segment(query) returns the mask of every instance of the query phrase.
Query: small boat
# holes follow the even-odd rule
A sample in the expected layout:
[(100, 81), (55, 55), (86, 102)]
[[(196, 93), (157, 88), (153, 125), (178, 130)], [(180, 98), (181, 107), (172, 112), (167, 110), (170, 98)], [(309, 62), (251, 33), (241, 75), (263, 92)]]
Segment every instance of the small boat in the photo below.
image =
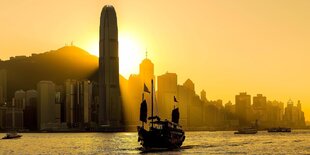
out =
[(266, 131), (271, 132), (291, 132), (291, 128), (279, 127), (277, 128), (270, 128)]
[(242, 128), (237, 130), (239, 131), (235, 132), (233, 133), (235, 134), (256, 134), (258, 132), (256, 128), (250, 127), (248, 128)]
[[(138, 132), (138, 141), (142, 145), (144, 149), (148, 150), (167, 149), (175, 149), (180, 148), (185, 139), (185, 133), (182, 129), (182, 128), (179, 124), (179, 109), (175, 107), (172, 111), (172, 121), (165, 120), (161, 120), (159, 116), (153, 116), (153, 79), (152, 81), (152, 112), (151, 117), (148, 118), (151, 121), (150, 124), (149, 130), (145, 129), (143, 124), (147, 122), (147, 119), (147, 105), (146, 100), (143, 99), (140, 109), (140, 121), (142, 122), (142, 126), (137, 126)], [(145, 93), (146, 92), (150, 93), (149, 92), (144, 84)], [(175, 96), (173, 101), (177, 102)]]
[(9, 132), (5, 134), (7, 135), (2, 138), (3, 139), (10, 139), (19, 138), (23, 136), (21, 135), (16, 132)]
[(237, 130), (239, 131), (233, 133), (236, 134), (255, 134), (259, 131), (257, 130), (258, 126), (258, 122), (256, 119), (254, 127), (253, 124), (251, 127), (241, 128)]

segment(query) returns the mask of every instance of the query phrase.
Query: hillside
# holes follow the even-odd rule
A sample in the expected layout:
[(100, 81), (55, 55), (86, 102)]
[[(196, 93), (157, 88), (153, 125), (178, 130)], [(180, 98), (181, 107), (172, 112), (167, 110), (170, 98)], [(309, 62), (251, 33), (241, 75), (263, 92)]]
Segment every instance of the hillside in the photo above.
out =
[(14, 94), (15, 91), (21, 89), (25, 90), (32, 89), (36, 89), (36, 85), (39, 81), (44, 80), (49, 80), (54, 82), (55, 84), (60, 85), (64, 84), (65, 80), (69, 78), (81, 80), (86, 79), (96, 80), (97, 82), (98, 58), (95, 56), (91, 55), (83, 49), (73, 46), (66, 46), (56, 50), (47, 52), (40, 54), (34, 54), (29, 57), (16, 57), (6, 61), (0, 61), (0, 69), (7, 69), (8, 94), (8, 98), (11, 98)]

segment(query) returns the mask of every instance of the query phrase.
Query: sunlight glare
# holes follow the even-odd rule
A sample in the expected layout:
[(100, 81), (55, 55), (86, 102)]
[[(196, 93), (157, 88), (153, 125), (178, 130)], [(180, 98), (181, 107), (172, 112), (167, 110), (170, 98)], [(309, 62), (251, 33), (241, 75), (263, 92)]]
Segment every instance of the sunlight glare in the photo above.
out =
[(142, 47), (139, 41), (134, 38), (130, 35), (124, 35), (120, 34), (119, 37), (119, 69), (121, 75), (128, 79), (130, 75), (131, 74), (135, 74), (139, 72), (139, 65), (144, 57), (144, 54), (143, 54), (145, 51)]
[[(139, 41), (138, 41), (130, 35), (128, 34), (120, 34), (119, 37), (119, 71), (121, 75), (128, 79), (131, 73), (132, 74), (137, 74), (139, 71), (139, 65), (144, 58), (145, 54), (145, 49), (143, 49)], [(88, 44), (87, 48), (86, 48), (89, 53), (98, 57), (99, 57), (99, 45), (98, 41), (92, 41), (92, 42)]]
[(89, 44), (87, 48), (86, 49), (90, 54), (95, 56), (99, 57), (99, 41), (95, 40), (90, 43)]

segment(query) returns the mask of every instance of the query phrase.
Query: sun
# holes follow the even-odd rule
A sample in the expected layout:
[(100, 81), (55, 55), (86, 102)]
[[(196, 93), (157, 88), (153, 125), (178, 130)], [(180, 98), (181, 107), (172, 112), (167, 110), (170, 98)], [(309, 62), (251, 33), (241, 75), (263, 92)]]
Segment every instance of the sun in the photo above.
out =
[[(145, 50), (142, 46), (140, 42), (133, 36), (129, 34), (125, 34), (121, 33), (119, 35), (119, 71), (121, 75), (128, 79), (130, 75), (131, 74), (135, 74), (139, 72), (139, 65), (144, 57)], [(95, 40), (92, 40), (88, 45), (86, 49), (89, 53), (98, 57), (99, 57), (99, 41)]]
[(138, 73), (139, 69), (139, 65), (141, 62), (143, 58), (145, 50), (142, 46), (140, 42), (132, 36), (128, 34), (127, 35), (123, 34), (122, 36), (122, 33), (119, 37), (119, 64), (120, 74), (124, 76), (127, 80), (130, 75), (131, 74)]

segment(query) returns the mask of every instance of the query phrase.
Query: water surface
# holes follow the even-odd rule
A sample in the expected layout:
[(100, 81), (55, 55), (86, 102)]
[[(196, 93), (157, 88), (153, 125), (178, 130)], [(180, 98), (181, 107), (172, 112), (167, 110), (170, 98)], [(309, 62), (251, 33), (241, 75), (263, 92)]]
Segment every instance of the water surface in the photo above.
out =
[[(154, 153), (167, 154), (165, 153), (174, 154), (310, 154), (310, 130), (300, 130), (298, 131), (292, 131), (292, 133), (269, 133), (265, 131), (261, 131), (254, 135), (234, 135), (232, 131), (206, 132), (186, 132), (186, 138), (181, 149), (161, 152), (156, 152)], [(123, 132), (119, 133), (24, 133), (22, 139), (0, 140), (0, 154), (134, 154), (145, 153), (141, 151), (141, 147), (137, 141), (137, 133), (133, 132)]]

